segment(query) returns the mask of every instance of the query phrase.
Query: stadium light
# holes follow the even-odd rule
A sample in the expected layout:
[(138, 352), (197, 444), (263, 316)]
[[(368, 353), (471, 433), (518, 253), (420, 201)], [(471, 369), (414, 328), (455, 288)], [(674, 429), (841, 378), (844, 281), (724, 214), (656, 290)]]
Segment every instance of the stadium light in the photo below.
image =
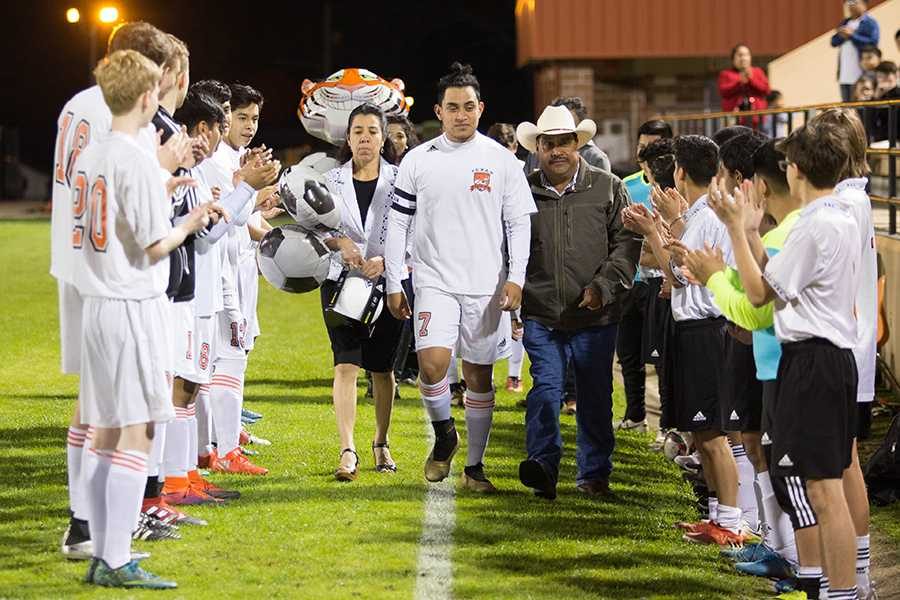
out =
[(99, 20), (103, 23), (108, 24), (116, 22), (119, 18), (119, 13), (118, 9), (114, 6), (105, 6), (100, 9), (99, 14)]
[(405, 99), (407, 105), (410, 109), (413, 105), (414, 103), (414, 97), (410, 96), (406, 96)]
[(80, 22), (80, 13), (79, 9), (75, 8), (69, 8), (66, 12), (66, 19), (68, 23), (73, 24)]

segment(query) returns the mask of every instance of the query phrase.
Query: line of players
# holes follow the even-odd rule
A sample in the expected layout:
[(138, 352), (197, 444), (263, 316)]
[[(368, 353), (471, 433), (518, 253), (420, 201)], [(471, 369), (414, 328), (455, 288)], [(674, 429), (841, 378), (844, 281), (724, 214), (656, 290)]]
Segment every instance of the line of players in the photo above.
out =
[(268, 471), (250, 462), (240, 447), (251, 439), (242, 426), (243, 386), (248, 354), (259, 331), (256, 315), (258, 277), (254, 245), (271, 227), (266, 220), (279, 213), (275, 183), (281, 167), (265, 147), (247, 150), (257, 130), (263, 97), (250, 86), (208, 80), (189, 85), (189, 51), (183, 42), (145, 22), (119, 25), (110, 35), (107, 55), (94, 72), (98, 84), (73, 96), (60, 113), (55, 154), (52, 223), (52, 275), (58, 280), (62, 370), (80, 375), (79, 400), (68, 431), (67, 463), (71, 518), (62, 543), (62, 553), (69, 559), (90, 560), (86, 582), (115, 587), (171, 588), (177, 585), (148, 573), (138, 564), (147, 554), (130, 552), (130, 540), (175, 538), (179, 525), (204, 523), (172, 505), (217, 504), (239, 497), (238, 492), (222, 489), (200, 475), (199, 467), (217, 472), (262, 475)]
[(663, 408), (662, 426), (692, 432), (709, 495), (709, 520), (679, 524), (687, 541), (742, 547), (725, 551), (743, 573), (774, 578), (784, 598), (874, 598), (869, 572), (868, 502), (856, 447), (857, 402), (874, 400), (876, 297), (876, 261), (870, 200), (867, 195), (866, 135), (858, 117), (853, 110), (833, 109), (820, 114), (784, 140), (771, 140), (744, 127), (726, 128), (713, 137), (691, 136), (654, 140), (640, 154), (652, 198), (648, 205), (634, 204), (622, 215), (627, 227), (646, 238), (642, 265), (661, 269), (671, 287), (671, 323), (664, 326), (663, 364), (658, 367)]

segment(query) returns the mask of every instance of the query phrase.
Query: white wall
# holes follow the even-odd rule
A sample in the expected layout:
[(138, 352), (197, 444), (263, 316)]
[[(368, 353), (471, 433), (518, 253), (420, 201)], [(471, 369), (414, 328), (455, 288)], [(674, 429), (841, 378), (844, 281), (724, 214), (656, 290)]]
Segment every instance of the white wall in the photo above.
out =
[[(772, 89), (780, 90), (784, 95), (785, 105), (790, 106), (836, 102), (840, 101), (839, 87), (836, 79), (838, 49), (830, 47), (830, 39), (835, 31), (831, 30), (771, 62), (768, 66), (768, 75)], [(880, 23), (880, 47), (883, 53), (883, 59), (900, 64), (900, 54), (894, 41), (894, 35), (900, 24), (900, 0), (889, 0), (871, 10), (870, 14)]]

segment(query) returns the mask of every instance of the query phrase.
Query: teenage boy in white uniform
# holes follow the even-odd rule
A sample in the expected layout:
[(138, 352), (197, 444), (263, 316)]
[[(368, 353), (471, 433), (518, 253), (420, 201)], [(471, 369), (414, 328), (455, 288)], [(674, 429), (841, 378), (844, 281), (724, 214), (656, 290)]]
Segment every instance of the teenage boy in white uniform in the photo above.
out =
[[(483, 108), (478, 81), (469, 67), (454, 63), (449, 74), (439, 80), (436, 114), (443, 124), (444, 135), (411, 151), (402, 161), (394, 189), (396, 198), (391, 215), (385, 252), (388, 307), (397, 319), (414, 318), (422, 397), (434, 429), (436, 441), (425, 465), (425, 478), (433, 483), (448, 477), (452, 459), (460, 442), (451, 414), (451, 395), (446, 376), (453, 347), (463, 361), (468, 448), (462, 486), (486, 493), (496, 490), (484, 474), (483, 459), (491, 428), (494, 399), (492, 365), (509, 344), (500, 345), (502, 312), (519, 308), (530, 247), (530, 214), (537, 211), (522, 169), (512, 153), (476, 131)], [(401, 287), (410, 226), (414, 226), (413, 261), (416, 313), (412, 316)]]

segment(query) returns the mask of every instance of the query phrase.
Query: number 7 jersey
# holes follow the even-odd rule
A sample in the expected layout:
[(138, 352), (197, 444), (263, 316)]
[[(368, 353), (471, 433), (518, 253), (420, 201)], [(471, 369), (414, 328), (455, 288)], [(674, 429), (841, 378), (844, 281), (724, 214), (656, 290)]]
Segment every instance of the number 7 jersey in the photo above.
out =
[(165, 294), (169, 273), (168, 259), (152, 264), (145, 248), (168, 236), (171, 228), (169, 218), (170, 204), (154, 158), (134, 137), (120, 132), (111, 132), (101, 140), (93, 143), (81, 153), (74, 165), (71, 185), (72, 229), (70, 244), (74, 252), (72, 266), (73, 282), (81, 295), (132, 300), (150, 299)]

